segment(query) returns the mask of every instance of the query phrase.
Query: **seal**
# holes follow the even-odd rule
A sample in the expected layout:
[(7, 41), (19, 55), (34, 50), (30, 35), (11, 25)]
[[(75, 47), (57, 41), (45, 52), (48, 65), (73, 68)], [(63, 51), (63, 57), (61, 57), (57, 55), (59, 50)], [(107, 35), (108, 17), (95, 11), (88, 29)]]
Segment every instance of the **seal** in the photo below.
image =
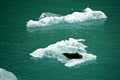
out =
[(70, 59), (81, 59), (83, 56), (80, 54), (76, 52), (77, 53), (62, 53), (63, 55)]

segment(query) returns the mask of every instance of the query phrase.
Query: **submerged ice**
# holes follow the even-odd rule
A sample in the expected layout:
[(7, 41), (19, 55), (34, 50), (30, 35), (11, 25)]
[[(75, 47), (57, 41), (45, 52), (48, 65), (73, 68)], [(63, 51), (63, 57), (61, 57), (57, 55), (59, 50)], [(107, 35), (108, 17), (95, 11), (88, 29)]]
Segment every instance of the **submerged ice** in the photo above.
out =
[(11, 72), (7, 71), (4, 69), (0, 68), (0, 80), (17, 80), (16, 76)]
[[(29, 54), (32, 55), (30, 56), (41, 58), (54, 58), (62, 63), (64, 63), (65, 66), (70, 67), (83, 63), (91, 60), (95, 60), (96, 58), (96, 56), (92, 54), (88, 54), (86, 50), (85, 49), (87, 46), (82, 43), (84, 40), (85, 39), (79, 39), (69, 38), (68, 40), (64, 40), (57, 42), (54, 44), (52, 44), (45, 48), (40, 48), (36, 50)], [(63, 54), (62, 56), (62, 53), (66, 53), (66, 52), (70, 53), (74, 53), (76, 52), (82, 55), (84, 57), (81, 59), (70, 59), (66, 58)]]
[(107, 16), (101, 11), (95, 11), (89, 8), (85, 8), (87, 9), (83, 10), (83, 12), (74, 12), (71, 14), (69, 14), (65, 16), (60, 16), (60, 15), (47, 12), (46, 13), (42, 13), (38, 21), (30, 20), (27, 22), (26, 26), (29, 27), (33, 27), (48, 26), (54, 24), (56, 24), (62, 22), (70, 23), (81, 22), (93, 20), (107, 18)]

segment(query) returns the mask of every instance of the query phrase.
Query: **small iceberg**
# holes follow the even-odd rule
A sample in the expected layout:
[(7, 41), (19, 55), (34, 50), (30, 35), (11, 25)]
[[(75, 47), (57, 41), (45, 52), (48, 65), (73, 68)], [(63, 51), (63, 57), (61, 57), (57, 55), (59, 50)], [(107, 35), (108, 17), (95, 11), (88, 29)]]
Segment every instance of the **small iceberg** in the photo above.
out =
[(0, 80), (17, 80), (16, 76), (11, 72), (4, 70), (6, 69), (0, 68)]
[(55, 14), (48, 12), (42, 13), (38, 21), (30, 20), (27, 22), (26, 26), (29, 27), (40, 27), (49, 26), (53, 24), (64, 23), (62, 22), (69, 23), (83, 22), (92, 20), (103, 19), (107, 18), (107, 16), (101, 11), (95, 11), (89, 8), (85, 8), (87, 9), (83, 10), (83, 12), (74, 12), (71, 14), (70, 14), (63, 16), (56, 14)]
[[(65, 65), (66, 67), (70, 67), (86, 62), (92, 60), (96, 60), (96, 58), (97, 56), (92, 54), (86, 53), (88, 52), (84, 49), (88, 47), (81, 42), (86, 41), (83, 39), (79, 39), (69, 38), (68, 40), (64, 40), (56, 42), (57, 43), (52, 44), (45, 48), (40, 48), (36, 50), (29, 54), (31, 55), (31, 56), (39, 58), (53, 58), (59, 61)], [(65, 53), (76, 53), (76, 52), (81, 55), (82, 55), (82, 58), (80, 59), (69, 59), (62, 54)]]

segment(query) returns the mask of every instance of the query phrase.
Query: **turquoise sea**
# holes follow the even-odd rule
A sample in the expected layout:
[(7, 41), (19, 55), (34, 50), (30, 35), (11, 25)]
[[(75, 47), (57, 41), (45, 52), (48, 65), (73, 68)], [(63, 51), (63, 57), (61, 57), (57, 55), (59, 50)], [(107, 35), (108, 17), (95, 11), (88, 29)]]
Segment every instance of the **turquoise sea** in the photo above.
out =
[[(11, 72), (16, 76), (18, 80), (120, 80), (120, 25), (120, 1), (118, 0), (12, 0), (14, 1), (8, 0), (0, 0), (0, 68), (3, 68)], [(52, 58), (44, 58), (40, 59), (30, 56), (30, 52), (31, 53), (37, 49), (42, 48), (44, 48), (59, 41), (63, 40), (67, 40), (70, 38), (79, 39), (83, 39), (85, 40), (84, 45), (89, 46), (86, 49), (87, 52), (97, 56), (96, 60), (83, 63), (73, 67), (65, 67), (64, 64)], [(99, 20), (82, 23), (76, 23), (72, 24), (66, 23), (61, 23), (53, 25), (40, 28), (27, 28), (26, 26), (26, 22), (31, 19), (36, 20), (38, 20), (39, 16), (44, 12), (57, 13), (55, 14), (63, 15), (67, 15), (78, 11), (82, 11), (87, 7), (89, 7), (94, 10), (98, 10), (102, 11), (106, 14), (108, 18), (105, 20)], [(1, 72), (0, 75), (2, 75)], [(1, 80), (1, 76), (0, 79)]]

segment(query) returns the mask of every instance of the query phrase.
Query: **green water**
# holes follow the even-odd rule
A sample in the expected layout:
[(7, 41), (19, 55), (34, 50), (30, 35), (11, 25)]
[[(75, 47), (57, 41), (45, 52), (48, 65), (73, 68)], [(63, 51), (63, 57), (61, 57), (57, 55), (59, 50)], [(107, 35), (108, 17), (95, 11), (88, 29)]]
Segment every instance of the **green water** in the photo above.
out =
[[(32, 1), (26, 0), (18, 0), (14, 1), (6, 0), (1, 0), (0, 3), (0, 67), (4, 68), (5, 69), (14, 73), (18, 79), (19, 80), (119, 80), (120, 78), (120, 57), (119, 59), (120, 53), (120, 25), (119, 21), (120, 17), (119, 13), (120, 11), (120, 1), (118, 0), (96, 0), (50, 0), (30, 0)], [(96, 61), (92, 62), (92, 63), (79, 66), (70, 68), (65, 67), (64, 64), (52, 59), (37, 59), (33, 58), (28, 54), (35, 50), (41, 47), (43, 48), (58, 41), (64, 40), (69, 38), (84, 39), (86, 40), (84, 44), (88, 46), (87, 51), (97, 56), (97, 57)], [(73, 27), (76, 24), (70, 25), (66, 25), (62, 24), (54, 25), (50, 29), (49, 27), (37, 29), (27, 29), (26, 26), (26, 22), (31, 19), (36, 20), (38, 20), (39, 17), (42, 12), (49, 12), (56, 13), (62, 15), (66, 15), (73, 12), (77, 11), (81, 11), (87, 7), (89, 7), (95, 10), (100, 10), (104, 12), (108, 17), (104, 24), (88, 26), (84, 25), (77, 25), (77, 27)], [(65, 27), (70, 27), (72, 28), (63, 28)], [(58, 27), (60, 28), (55, 28)]]

